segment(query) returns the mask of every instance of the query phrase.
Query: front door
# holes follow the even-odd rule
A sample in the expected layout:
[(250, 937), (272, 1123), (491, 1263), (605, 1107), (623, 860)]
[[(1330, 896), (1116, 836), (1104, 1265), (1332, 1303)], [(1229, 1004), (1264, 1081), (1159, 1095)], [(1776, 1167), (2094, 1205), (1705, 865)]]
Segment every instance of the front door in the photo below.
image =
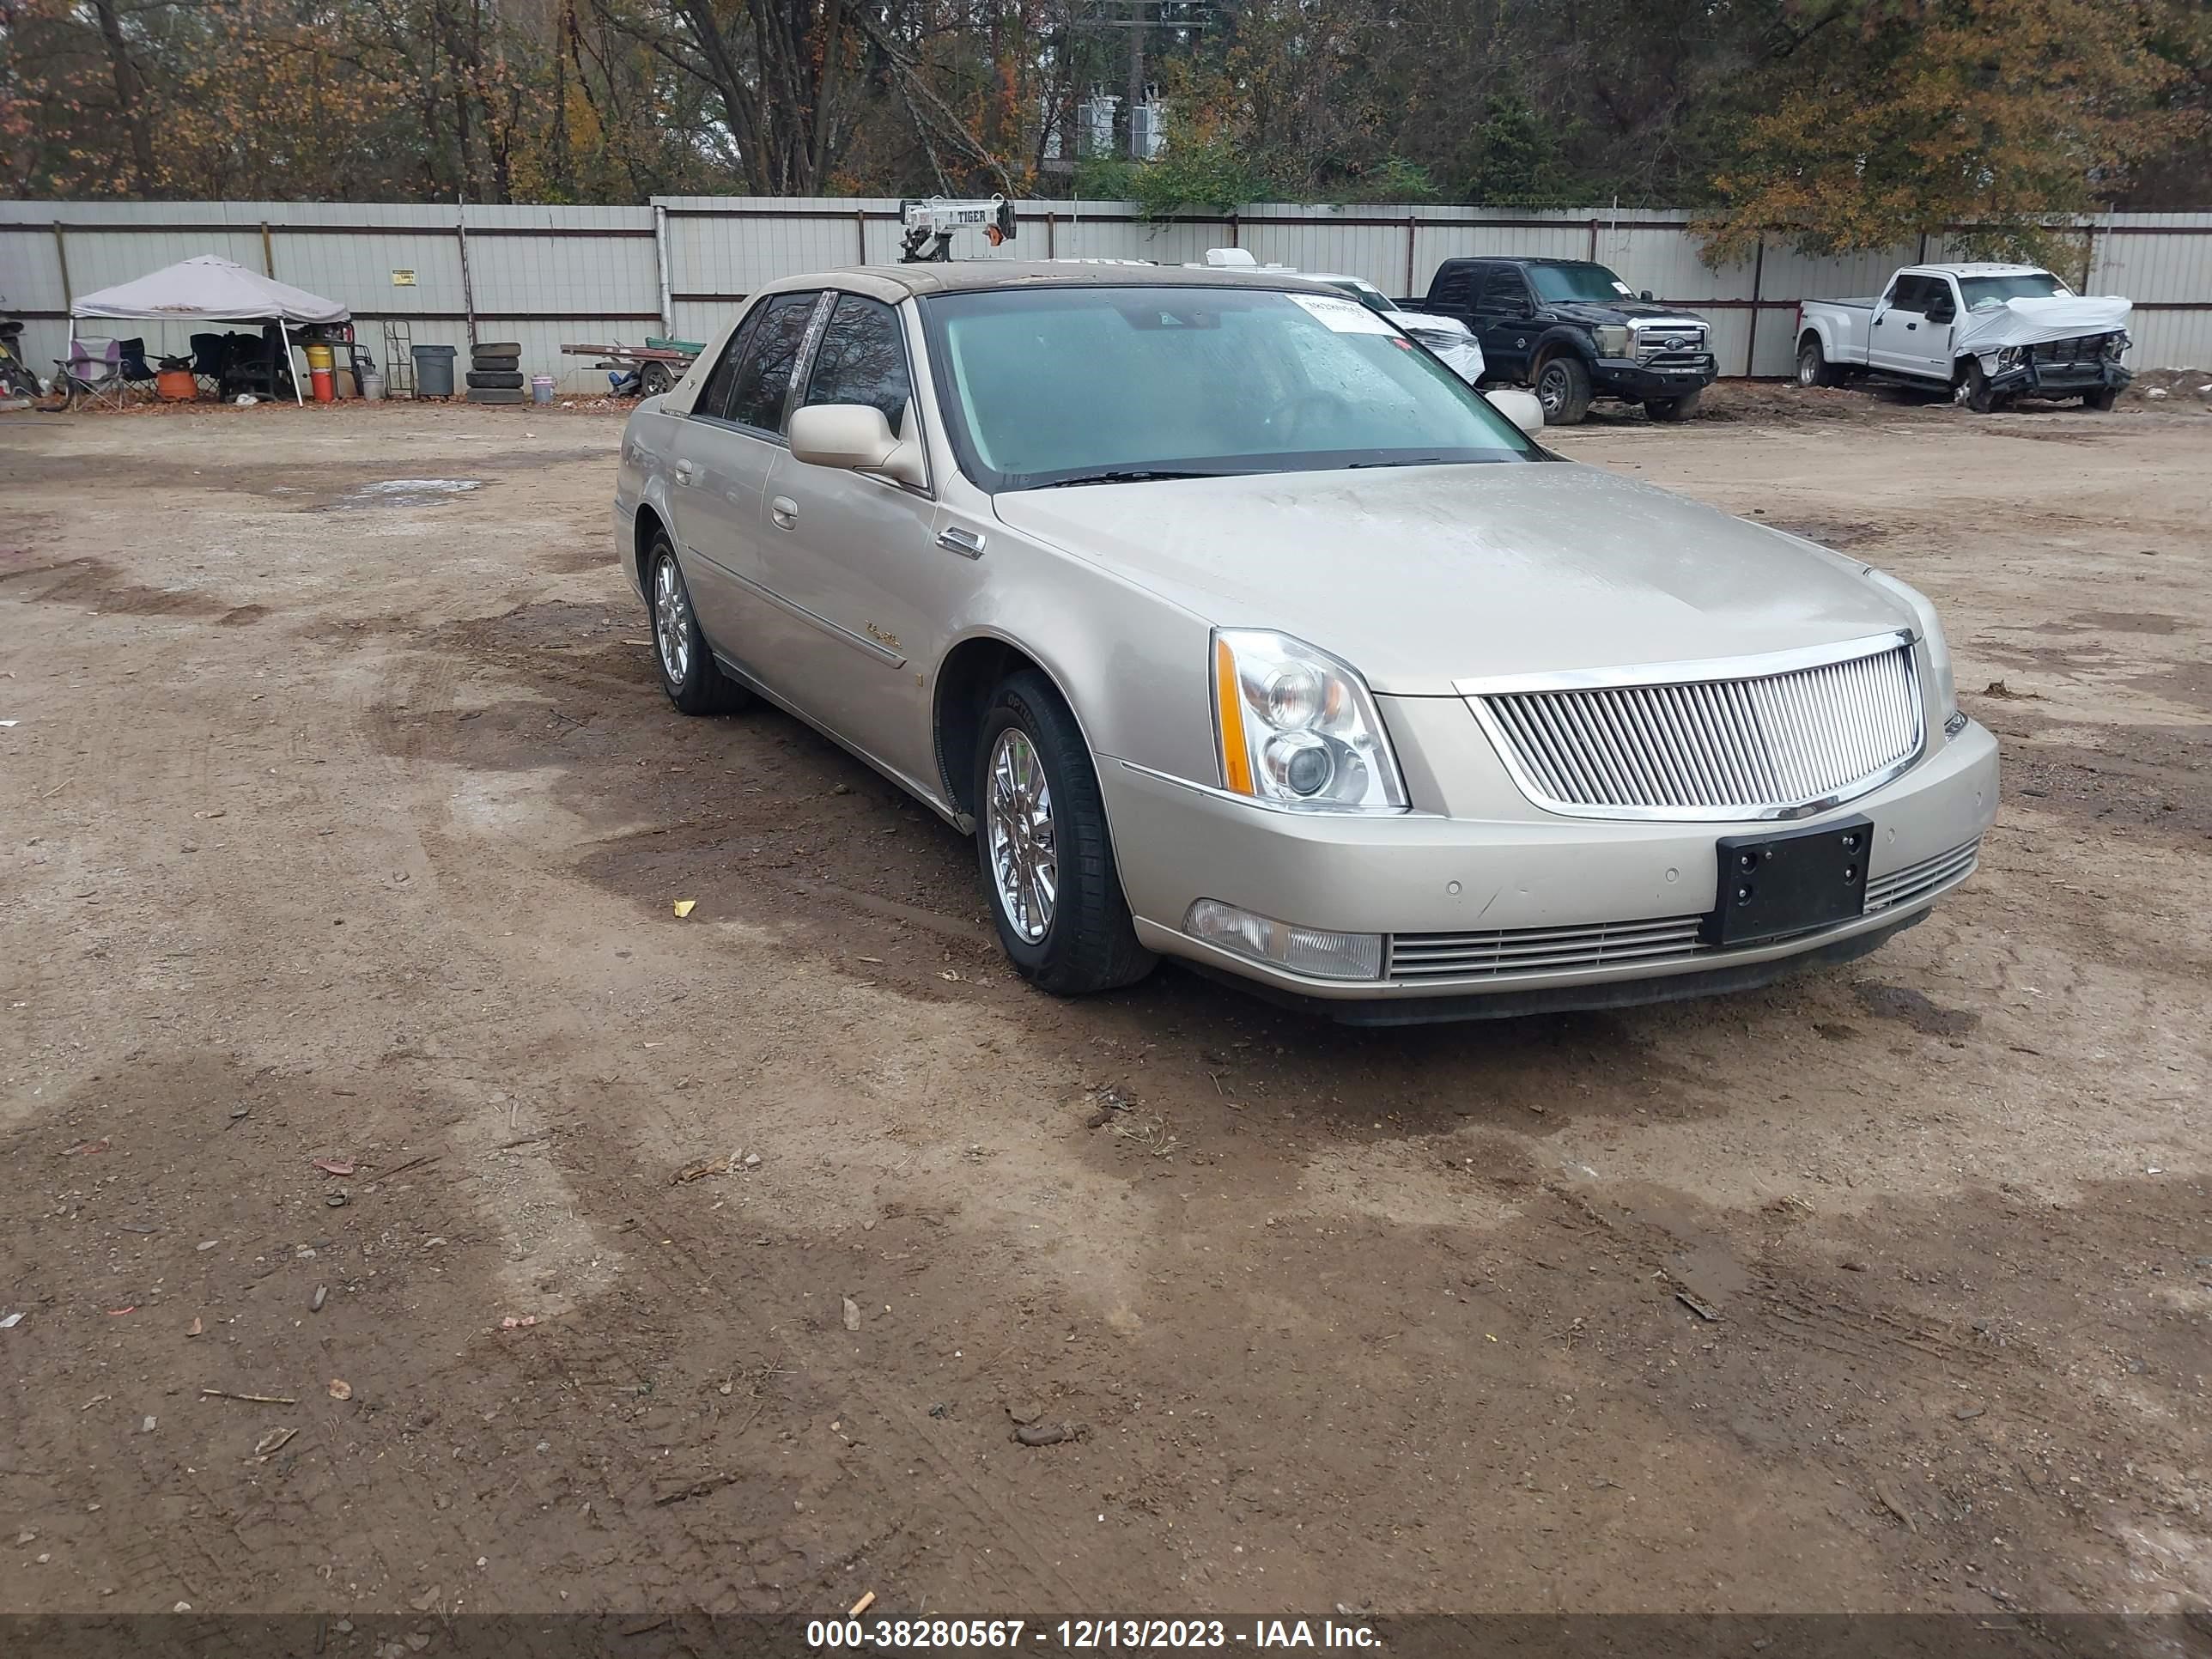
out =
[[(785, 450), (769, 479), (763, 579), (783, 615), (778, 622), (793, 700), (803, 710), (882, 764), (938, 795), (926, 677), (942, 653), (945, 617), (957, 611), (955, 586), (973, 581), (975, 562), (937, 545), (934, 503), (928, 491), (878, 476), (801, 463)], [(878, 409), (902, 439), (920, 436), (904, 321), (896, 308), (871, 297), (836, 294), (795, 409), (823, 404), (866, 404)]]
[(1927, 342), (1936, 331), (1944, 335), (1943, 344), (1948, 351), (1948, 325), (1929, 325), (1923, 313), (1933, 291), (1941, 293), (1942, 284), (1935, 279), (1912, 275), (1901, 275), (1893, 279), (1890, 291), (1877, 306), (1869, 330), (1869, 366), (1897, 374), (1923, 375), (1929, 374)]

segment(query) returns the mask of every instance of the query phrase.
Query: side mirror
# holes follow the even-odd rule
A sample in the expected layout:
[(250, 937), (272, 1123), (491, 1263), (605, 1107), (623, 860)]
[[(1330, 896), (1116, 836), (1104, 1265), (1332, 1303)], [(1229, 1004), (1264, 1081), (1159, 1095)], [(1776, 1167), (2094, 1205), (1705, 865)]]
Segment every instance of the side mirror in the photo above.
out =
[(1640, 292), (1639, 298), (1643, 302), (1654, 302), (1654, 296), (1652, 291), (1649, 289), (1644, 289)]
[(894, 436), (884, 412), (870, 404), (842, 404), (812, 405), (798, 410), (791, 418), (789, 441), (793, 458), (807, 465), (880, 474), (902, 483), (919, 485), (924, 477), (919, 446)]
[(1540, 398), (1529, 392), (1513, 389), (1497, 389), (1484, 393), (1492, 406), (1509, 419), (1525, 434), (1535, 436), (1544, 427), (1544, 412)]

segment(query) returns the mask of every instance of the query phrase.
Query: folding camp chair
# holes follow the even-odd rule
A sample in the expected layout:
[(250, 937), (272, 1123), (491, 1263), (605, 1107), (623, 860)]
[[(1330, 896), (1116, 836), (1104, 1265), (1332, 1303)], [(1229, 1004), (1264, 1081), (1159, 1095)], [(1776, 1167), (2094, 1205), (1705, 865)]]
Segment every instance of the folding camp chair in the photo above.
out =
[(119, 409), (124, 406), (128, 384), (124, 376), (120, 341), (106, 339), (103, 350), (96, 356), (88, 349), (92, 343), (80, 337), (71, 339), (70, 357), (56, 361), (68, 407), (105, 406)]
[(148, 361), (143, 337), (120, 339), (117, 342), (118, 356), (118, 374), (125, 387), (152, 387), (157, 379), (157, 371)]

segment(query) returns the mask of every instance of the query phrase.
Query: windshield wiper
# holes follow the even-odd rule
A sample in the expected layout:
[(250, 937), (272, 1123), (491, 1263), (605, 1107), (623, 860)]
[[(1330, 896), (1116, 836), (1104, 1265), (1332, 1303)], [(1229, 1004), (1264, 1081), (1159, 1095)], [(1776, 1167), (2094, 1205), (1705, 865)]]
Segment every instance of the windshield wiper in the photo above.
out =
[(1109, 469), (1060, 478), (1033, 488), (1046, 489), (1098, 483), (1120, 483), (1237, 476), (1234, 473), (1217, 471), (1188, 471), (1145, 469)]

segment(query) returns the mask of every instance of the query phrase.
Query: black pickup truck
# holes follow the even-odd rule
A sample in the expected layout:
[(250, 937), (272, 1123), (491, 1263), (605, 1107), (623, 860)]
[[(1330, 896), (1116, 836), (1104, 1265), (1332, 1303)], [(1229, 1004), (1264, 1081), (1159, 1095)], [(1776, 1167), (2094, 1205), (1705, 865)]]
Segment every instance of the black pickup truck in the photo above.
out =
[(1550, 258), (1468, 258), (1446, 260), (1437, 268), (1426, 296), (1401, 301), (1403, 307), (1457, 317), (1474, 331), (1486, 363), (1486, 380), (1533, 385), (1549, 424), (1572, 424), (1582, 420), (1594, 398), (1638, 402), (1656, 421), (1688, 417), (1717, 372), (1704, 319), (1633, 294), (1610, 269), (1593, 262)]

